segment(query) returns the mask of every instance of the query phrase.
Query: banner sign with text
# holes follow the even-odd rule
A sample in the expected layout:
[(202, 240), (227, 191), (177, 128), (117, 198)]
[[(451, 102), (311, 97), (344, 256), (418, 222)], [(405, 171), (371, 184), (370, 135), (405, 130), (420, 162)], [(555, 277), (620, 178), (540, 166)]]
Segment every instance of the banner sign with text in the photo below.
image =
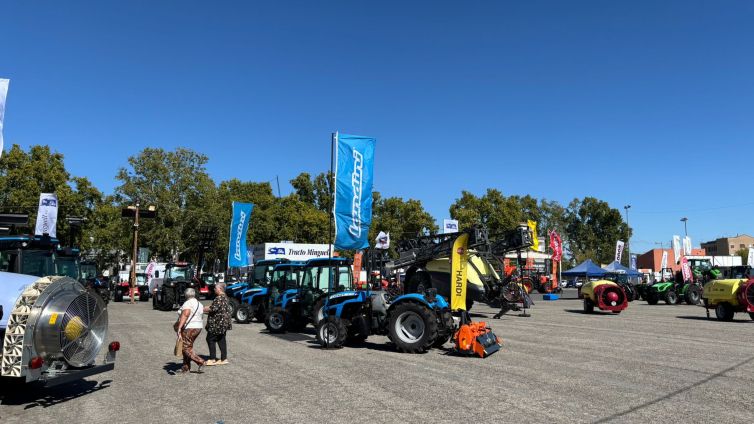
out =
[(247, 203), (233, 202), (232, 206), (233, 210), (229, 236), (228, 267), (240, 267), (249, 266), (249, 260), (247, 252), (247, 234), (250, 218), (253, 208), (253, 204)]
[(443, 222), (443, 233), (446, 234), (451, 233), (455, 233), (459, 231), (458, 222), (458, 220), (448, 219), (444, 219)]
[(532, 220), (527, 220), (527, 225), (530, 230), (532, 234), (532, 239), (533, 243), (530, 249), (534, 251), (539, 251), (539, 241), (537, 233), (537, 222)]
[(663, 250), (662, 254), (661, 265), (661, 271), (667, 268), (668, 262), (668, 252), (664, 250)]
[(625, 244), (624, 245), (624, 241), (618, 240), (616, 243), (615, 255), (615, 259), (614, 260), (620, 263), (622, 259), (622, 256)]
[(454, 240), (451, 257), (451, 279), (452, 283), (451, 302), (451, 310), (466, 310), (466, 298), (468, 255), (467, 249), (469, 234), (463, 234)]
[(550, 247), (552, 251), (552, 261), (560, 261), (562, 258), (562, 242), (561, 237), (554, 230), (550, 232)]
[(749, 248), (748, 251), (747, 265), (751, 267), (754, 267), (754, 248)]
[(690, 256), (692, 253), (692, 246), (690, 237), (686, 236), (685, 236), (682, 241), (683, 247), (683, 251), (686, 256)]
[(342, 134), (337, 134), (335, 138), (336, 145), (335, 150), (336, 154), (334, 214), (335, 224), (335, 249), (357, 250), (369, 247), (368, 233), (372, 217), (372, 194), (374, 151), (376, 140), (373, 138)]
[(48, 234), (51, 238), (56, 238), (56, 230), (58, 206), (58, 199), (56, 194), (52, 193), (41, 193), (40, 198), (35, 230), (35, 235), (39, 235)]
[(635, 270), (637, 270), (637, 259), (638, 259), (636, 254), (631, 254), (630, 257), (630, 269)]
[(681, 258), (681, 266), (683, 278), (684, 281), (687, 282), (692, 280), (692, 272), (688, 260), (685, 256)]

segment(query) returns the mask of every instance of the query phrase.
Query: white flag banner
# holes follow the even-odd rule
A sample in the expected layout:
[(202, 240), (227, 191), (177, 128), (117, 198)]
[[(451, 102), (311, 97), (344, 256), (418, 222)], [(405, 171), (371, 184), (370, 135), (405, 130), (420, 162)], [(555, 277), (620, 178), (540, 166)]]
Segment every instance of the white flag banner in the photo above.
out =
[(683, 239), (683, 248), (684, 254), (689, 257), (692, 253), (692, 246), (690, 237), (686, 236)]
[(664, 250), (663, 250), (662, 254), (661, 265), (661, 271), (667, 268), (668, 262), (668, 252)]
[(457, 220), (449, 219), (444, 219), (443, 222), (443, 233), (445, 234), (458, 232), (458, 222)]
[(35, 230), (35, 235), (40, 235), (47, 234), (51, 237), (56, 238), (56, 230), (58, 206), (58, 199), (55, 193), (41, 193), (40, 198)]
[(0, 78), (0, 155), (1, 157), (4, 145), (3, 136), (3, 126), (6, 100), (9, 83), (9, 80)]
[(674, 254), (674, 257), (675, 263), (679, 263), (681, 254), (681, 241), (680, 236), (676, 235), (674, 235), (672, 241), (672, 246)]
[(624, 248), (624, 241), (618, 240), (616, 244), (615, 257), (615, 261), (620, 262), (621, 262)]
[(748, 252), (747, 265), (751, 267), (754, 267), (754, 248), (749, 248)]
[(376, 243), (375, 248), (378, 249), (384, 250), (389, 248), (390, 244), (390, 237), (389, 233), (387, 233), (380, 231), (376, 239)]

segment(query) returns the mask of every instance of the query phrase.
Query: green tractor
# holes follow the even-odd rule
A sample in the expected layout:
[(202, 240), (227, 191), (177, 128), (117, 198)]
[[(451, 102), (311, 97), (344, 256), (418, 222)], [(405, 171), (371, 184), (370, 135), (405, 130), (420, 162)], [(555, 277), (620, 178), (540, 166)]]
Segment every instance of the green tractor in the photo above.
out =
[[(657, 304), (660, 300), (664, 300), (668, 305), (674, 305), (684, 301), (690, 305), (696, 305), (700, 303), (702, 292), (702, 285), (695, 281), (684, 282), (681, 273), (677, 272), (675, 278), (665, 279), (650, 286), (646, 287), (646, 291), (644, 297), (648, 304), (653, 305)], [(671, 277), (673, 274), (671, 269), (662, 269), (662, 276), (668, 275), (665, 272), (670, 272)]]

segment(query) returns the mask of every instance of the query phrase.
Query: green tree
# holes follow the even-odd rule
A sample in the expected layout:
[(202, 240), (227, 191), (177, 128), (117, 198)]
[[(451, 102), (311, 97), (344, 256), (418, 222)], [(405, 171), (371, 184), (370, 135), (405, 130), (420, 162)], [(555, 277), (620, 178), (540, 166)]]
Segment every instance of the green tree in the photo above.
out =
[(498, 189), (488, 189), (484, 196), (478, 197), (467, 191), (463, 191), (460, 198), (455, 201), (449, 208), (451, 217), (458, 220), (460, 229), (464, 230), (476, 225), (485, 225), (493, 233), (512, 229), (525, 222), (529, 219), (539, 221), (542, 215), (537, 200), (529, 195), (523, 196), (514, 196), (506, 197)]
[(30, 233), (34, 229), (40, 193), (55, 193), (58, 198), (58, 215), (57, 236), (63, 245), (71, 245), (80, 241), (70, 239), (70, 228), (66, 218), (75, 216), (86, 218), (82, 231), (86, 233), (92, 226), (93, 211), (102, 199), (102, 195), (86, 177), (72, 177), (65, 168), (63, 155), (52, 151), (48, 146), (34, 145), (26, 152), (18, 145), (14, 145), (0, 159), (0, 204), (5, 209), (29, 214)]
[(203, 216), (208, 219), (208, 211), (214, 199), (216, 187), (206, 171), (207, 157), (189, 149), (179, 148), (174, 151), (166, 151), (160, 148), (146, 148), (137, 155), (128, 159), (129, 167), (119, 169), (116, 178), (122, 184), (116, 188), (116, 200), (123, 205), (133, 203), (138, 199), (142, 206), (153, 205), (157, 207), (157, 219), (142, 221), (140, 228), (141, 246), (148, 247), (153, 254), (166, 259), (180, 257), (190, 246), (187, 242), (198, 229), (198, 224)]
[[(373, 192), (373, 215), (369, 235), (370, 246), (372, 244), (381, 230), (390, 234), (392, 242), (407, 238), (412, 238), (423, 234), (424, 229), (432, 233), (439, 231), (434, 219), (424, 208), (420, 201), (413, 199), (405, 200), (399, 197), (391, 197), (383, 198), (379, 192)], [(395, 252), (395, 243), (391, 244), (391, 253)]]
[(627, 224), (625, 223), (619, 210), (610, 207), (608, 203), (592, 197), (587, 197), (582, 200), (575, 199), (569, 204), (567, 212), (567, 226), (566, 233), (569, 249), (576, 262), (580, 262), (586, 259), (592, 259), (598, 263), (610, 263), (614, 258), (616, 241), (621, 240), (625, 241), (629, 239), (631, 231)]
[(748, 248), (740, 248), (742, 249), (738, 249), (735, 253), (735, 255), (740, 256), (742, 259), (742, 265), (746, 265), (748, 260), (749, 250)]

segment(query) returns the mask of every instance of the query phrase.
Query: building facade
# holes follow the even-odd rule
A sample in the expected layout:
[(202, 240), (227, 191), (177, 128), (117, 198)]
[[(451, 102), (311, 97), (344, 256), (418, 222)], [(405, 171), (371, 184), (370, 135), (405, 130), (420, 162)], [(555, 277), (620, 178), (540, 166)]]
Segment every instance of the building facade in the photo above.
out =
[[(667, 252), (667, 267), (672, 269), (674, 272), (680, 270), (681, 265), (676, 263), (676, 260), (673, 249), (658, 249), (653, 249), (645, 253), (638, 256), (637, 261), (637, 268), (642, 269), (649, 269), (655, 272), (660, 272), (662, 267), (662, 259), (663, 251)], [(692, 250), (692, 256), (706, 256), (705, 249), (700, 249), (696, 248)]]
[(754, 237), (744, 234), (731, 237), (719, 238), (713, 241), (701, 243), (701, 247), (706, 251), (708, 255), (725, 256), (735, 255), (740, 249), (747, 249), (754, 246)]

